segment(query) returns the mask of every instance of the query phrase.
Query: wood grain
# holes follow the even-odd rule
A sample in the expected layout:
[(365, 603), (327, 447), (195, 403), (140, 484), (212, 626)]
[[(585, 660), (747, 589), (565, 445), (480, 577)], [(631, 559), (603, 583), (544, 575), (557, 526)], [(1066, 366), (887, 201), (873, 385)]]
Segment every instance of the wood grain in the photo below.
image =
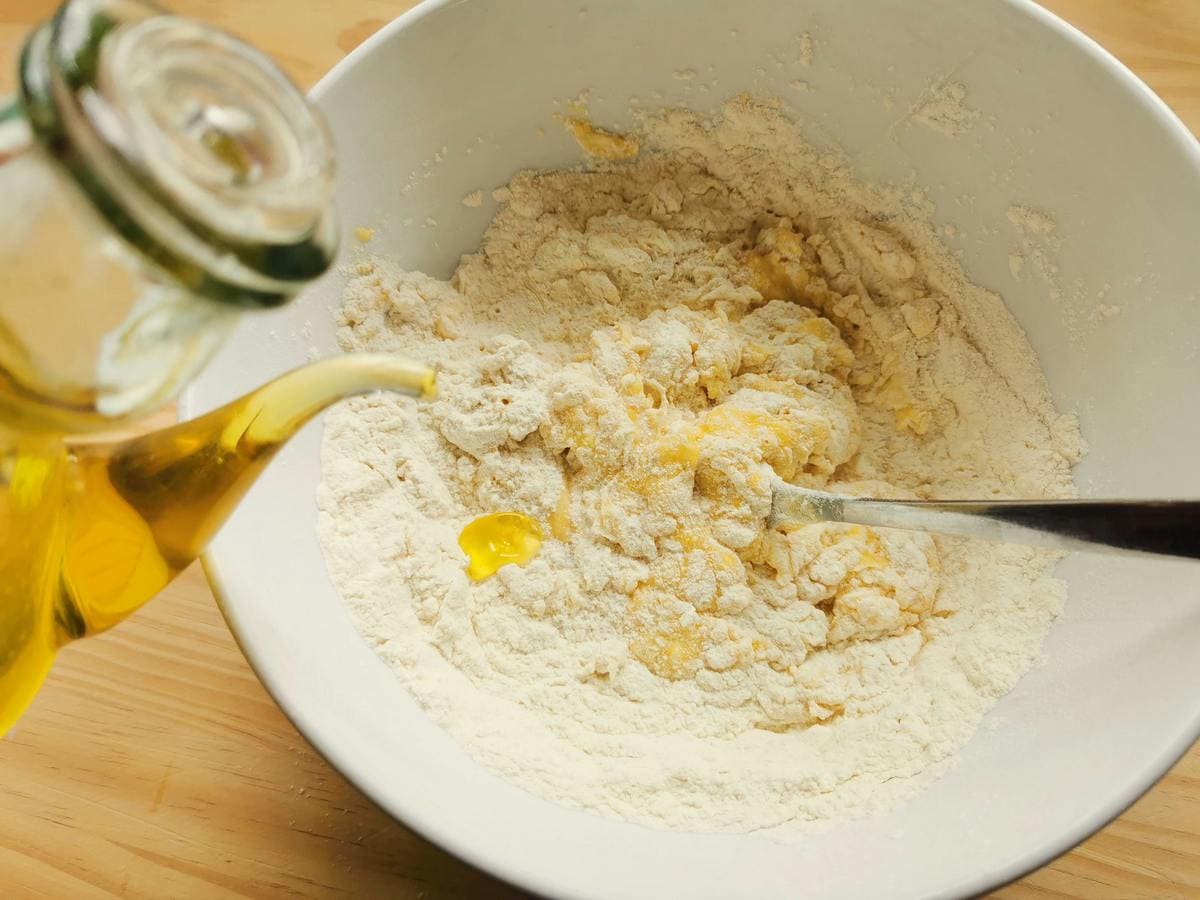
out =
[[(0, 895), (73, 897), (384, 896), (401, 898), (512, 897), (518, 894), (457, 862), (382, 814), (322, 761), (282, 716), (253, 676), (229, 634), (196, 567), (119, 630), (66, 648), (46, 690), (12, 736), (0, 744)], [(1044, 869), (996, 893), (1004, 899), (1200, 897), (1200, 749), (1193, 749), (1160, 784), (1108, 828)], [(411, 4), (406, 0), (170, 0), (171, 9), (211, 21), (258, 44), (279, 61), (300, 84), (310, 84), (355, 45)], [(1046, 5), (1091, 35), (1135, 70), (1195, 129), (1200, 129), (1200, 0), (1049, 0)], [(42, 20), (55, 5), (49, 0), (0, 0), (0, 90), (9, 89), (18, 44), (33, 22)]]

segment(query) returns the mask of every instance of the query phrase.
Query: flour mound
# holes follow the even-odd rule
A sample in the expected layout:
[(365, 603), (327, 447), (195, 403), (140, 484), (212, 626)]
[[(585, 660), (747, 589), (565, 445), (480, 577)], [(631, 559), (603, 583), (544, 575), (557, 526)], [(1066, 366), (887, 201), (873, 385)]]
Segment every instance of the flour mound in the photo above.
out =
[[(1031, 666), (1065, 595), (1047, 552), (856, 526), (767, 527), (772, 484), (781, 481), (845, 493), (894, 497), (1070, 497), (1070, 467), (1081, 451), (1074, 421), (1055, 412), (1031, 350), (998, 298), (971, 284), (904, 197), (862, 186), (829, 154), (817, 154), (773, 105), (742, 99), (712, 122), (678, 111), (649, 120), (632, 163), (595, 162), (588, 170), (521, 174), (500, 193), (503, 205), (478, 252), (465, 256), (449, 284), (375, 260), (361, 264), (347, 291), (339, 332), (345, 349), (400, 352), (438, 365), (442, 397), (426, 407), (394, 396), (360, 397), (329, 415), (324, 446), (320, 531), (330, 571), (360, 629), (418, 701), (484, 765), (554, 801), (661, 827), (795, 836), (812, 823), (884, 810), (920, 788), (974, 732), (987, 709)], [(476, 584), (467, 578), (457, 534), (478, 515), (511, 509), (541, 522), (547, 539), (535, 560)]]

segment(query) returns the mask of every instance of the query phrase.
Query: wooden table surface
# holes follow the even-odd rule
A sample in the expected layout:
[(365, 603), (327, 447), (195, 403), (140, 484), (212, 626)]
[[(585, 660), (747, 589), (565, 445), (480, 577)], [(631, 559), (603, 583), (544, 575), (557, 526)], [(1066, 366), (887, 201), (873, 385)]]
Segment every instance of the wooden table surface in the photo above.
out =
[[(281, 714), (252, 674), (223, 623), (199, 568), (193, 566), (158, 599), (115, 632), (68, 647), (32, 710), (0, 748), (0, 896), (92, 897), (381, 896), (402, 898), (511, 897), (517, 893), (459, 863), (385, 816), (323, 762)], [(1157, 898), (1200, 897), (1200, 746), (1120, 819), (1058, 861), (997, 893), (1001, 897)], [(407, 0), (168, 0), (166, 6), (237, 32), (273, 55), (301, 85), (309, 85), (359, 42), (412, 4)], [(1050, 0), (1046, 5), (1098, 40), (1146, 80), (1196, 130), (1200, 130), (1200, 0)], [(10, 89), (18, 44), (32, 23), (44, 19), (54, 5), (46, 0), (0, 0), (0, 90)]]

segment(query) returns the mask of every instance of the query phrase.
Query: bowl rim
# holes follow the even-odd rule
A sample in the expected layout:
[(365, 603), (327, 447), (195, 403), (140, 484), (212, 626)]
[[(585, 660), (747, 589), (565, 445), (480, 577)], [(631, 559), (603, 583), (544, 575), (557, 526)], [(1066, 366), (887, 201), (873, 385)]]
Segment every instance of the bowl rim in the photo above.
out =
[[(395, 820), (459, 860), (514, 887), (545, 897), (585, 896), (563, 892), (561, 885), (548, 884), (537, 871), (514, 868), (503, 856), (460, 840), (455, 832), (428, 819), (419, 807), (409, 805), (359, 767), (336, 735), (323, 730), (308, 714), (304, 696), (294, 694), (263, 662), (258, 650), (258, 635), (241, 625), (237, 602), (221, 576), (220, 552), (207, 550), (199, 557), (217, 604), (233, 636), (252, 670), (288, 720), (325, 761), (369, 800)], [(1016, 881), (1056, 859), (1111, 823), (1156, 784), (1188, 751), (1200, 736), (1200, 705), (1189, 724), (1164, 745), (1161, 752), (1146, 762), (1136, 776), (1117, 786), (1097, 801), (1092, 814), (1082, 817), (1056, 840), (1040, 845), (998, 867), (944, 888), (942, 897), (966, 897), (980, 895)], [(1200, 176), (1200, 142), (1174, 111), (1144, 81), (1094, 39), (1032, 0), (994, 0), (1056, 33), (1115, 80), (1133, 91), (1137, 100), (1150, 112), (1160, 129), (1191, 162)], [(469, 0), (423, 0), (374, 32), (333, 66), (309, 91), (310, 100), (319, 101), (344, 74), (399, 32), (425, 18)], [(198, 414), (189, 391), (180, 398), (180, 419)]]

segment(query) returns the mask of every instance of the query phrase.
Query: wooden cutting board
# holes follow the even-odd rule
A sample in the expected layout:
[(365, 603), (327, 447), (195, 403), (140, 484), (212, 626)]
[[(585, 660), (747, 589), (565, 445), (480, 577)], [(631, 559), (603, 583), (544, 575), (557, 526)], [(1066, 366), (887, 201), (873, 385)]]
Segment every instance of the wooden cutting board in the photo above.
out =
[[(380, 812), (320, 759), (280, 713), (249, 670), (217, 611), (201, 572), (195, 566), (151, 605), (113, 633), (66, 648), (46, 689), (12, 736), (0, 744), (0, 895), (69, 897), (380, 896), (403, 898), (514, 897), (516, 892), (450, 858)], [(1002, 897), (1145, 898), (1200, 897), (1200, 749), (1193, 749), (1160, 784), (1108, 828), (1059, 860), (995, 895)], [(263, 47), (306, 87), (369, 34), (412, 4), (405, 0), (168, 0), (171, 9), (215, 23)], [(1151, 85), (1195, 130), (1200, 128), (1200, 0), (1051, 0), (1046, 4), (1111, 50)], [(0, 90), (10, 90), (19, 42), (32, 24), (45, 18), (54, 6), (49, 0), (0, 0)]]

